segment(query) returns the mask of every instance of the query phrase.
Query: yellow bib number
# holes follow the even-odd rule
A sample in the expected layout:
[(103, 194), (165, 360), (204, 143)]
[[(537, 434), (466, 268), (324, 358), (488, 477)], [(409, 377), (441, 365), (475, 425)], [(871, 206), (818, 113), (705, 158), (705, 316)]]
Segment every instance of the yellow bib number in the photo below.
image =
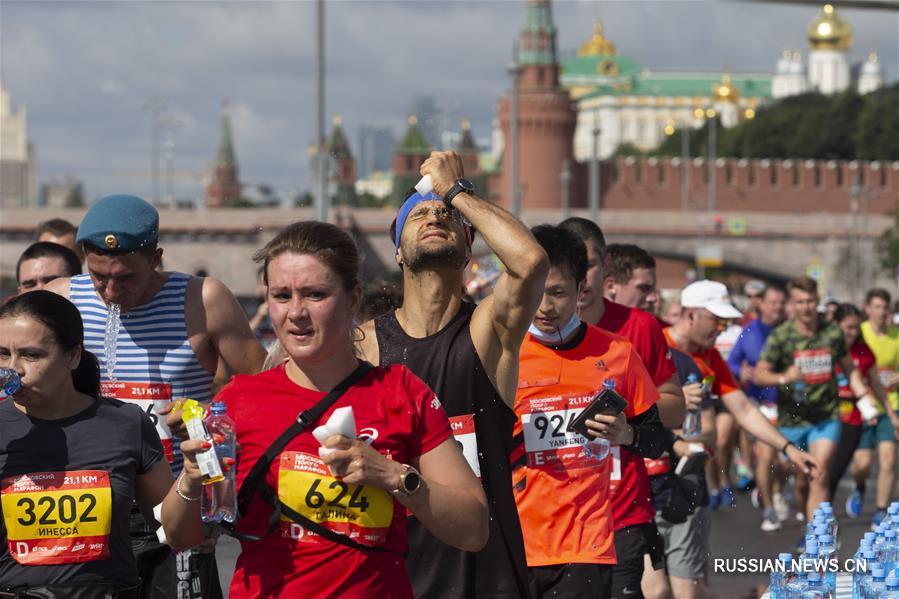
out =
[(24, 565), (42, 565), (76, 563), (100, 560), (109, 556), (108, 538), (111, 529), (112, 509), (112, 495), (107, 471), (63, 471), (32, 473), (3, 479), (0, 494), (4, 521), (7, 533), (8, 551), (17, 562)]
[[(278, 496), (283, 503), (307, 518), (333, 531), (346, 535), (357, 542), (369, 545), (380, 545), (386, 540), (394, 515), (394, 500), (385, 490), (344, 483), (331, 476), (329, 471), (317, 456), (299, 452), (283, 452), (280, 458), (278, 482)], [(305, 542), (318, 542), (318, 536), (282, 515), (281, 534)]]

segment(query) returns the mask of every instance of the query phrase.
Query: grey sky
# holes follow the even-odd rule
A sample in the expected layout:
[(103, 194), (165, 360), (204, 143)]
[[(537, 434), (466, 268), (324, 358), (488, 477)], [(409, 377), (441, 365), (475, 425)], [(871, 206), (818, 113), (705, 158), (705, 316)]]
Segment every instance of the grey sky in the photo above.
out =
[[(30, 136), (37, 149), (40, 179), (71, 173), (83, 178), (89, 198), (113, 192), (150, 193), (150, 117), (141, 107), (149, 97), (164, 98), (178, 122), (175, 169), (195, 173), (211, 165), (218, 141), (220, 101), (226, 96), (231, 102), (235, 144), (242, 180), (304, 190), (307, 185), (307, 146), (314, 138), (314, 4), (310, 2), (53, 2), (1, 0), (0, 5), (0, 75), (15, 104), (27, 104)], [(456, 117), (468, 117), (478, 137), (488, 136), (497, 100), (508, 86), (505, 70), (514, 38), (524, 19), (524, 1), (483, 2), (327, 2), (327, 112), (341, 114), (350, 140), (355, 147), (359, 124), (393, 126), (401, 136), (413, 95), (432, 94)], [(644, 67), (660, 70), (772, 71), (785, 43), (807, 53), (806, 31), (819, 7), (715, 1), (630, 1), (553, 3), (561, 54), (572, 54), (590, 35), (598, 9), (610, 40)], [(840, 9), (855, 31), (854, 62), (876, 48), (892, 82), (899, 67), (899, 12)], [(199, 195), (201, 183), (197, 177), (179, 176), (175, 185), (178, 196)]]

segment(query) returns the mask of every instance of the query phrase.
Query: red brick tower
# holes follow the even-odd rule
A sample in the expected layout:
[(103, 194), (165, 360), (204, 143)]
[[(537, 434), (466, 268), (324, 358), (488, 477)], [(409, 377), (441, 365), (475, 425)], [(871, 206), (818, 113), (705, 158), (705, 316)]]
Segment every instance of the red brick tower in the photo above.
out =
[(349, 144), (342, 130), (342, 120), (339, 115), (335, 115), (332, 122), (333, 127), (329, 145), (329, 152), (332, 163), (330, 180), (332, 197), (335, 205), (345, 205), (350, 206), (356, 204), (355, 186), (356, 178), (356, 164), (351, 152)]
[[(559, 208), (561, 204), (561, 188), (560, 175), (565, 157), (573, 162), (573, 139), (576, 123), (576, 114), (568, 93), (559, 83), (559, 67), (556, 51), (556, 29), (553, 23), (550, 0), (528, 0), (525, 25), (521, 31), (518, 60), (523, 70), (518, 83), (519, 105), (519, 174), (521, 189), (521, 204), (524, 209), (543, 208)], [(510, 96), (505, 96), (499, 102), (499, 117), (505, 145), (503, 151), (501, 175), (498, 179), (498, 189), (491, 188), (491, 196), (499, 199), (499, 203), (507, 208), (511, 205), (509, 176), (510, 170)]]
[(216, 208), (226, 206), (235, 202), (240, 199), (241, 191), (241, 185), (238, 179), (237, 166), (232, 141), (230, 121), (227, 100), (223, 100), (222, 107), (221, 137), (213, 176), (206, 186), (205, 193), (205, 206), (211, 208)]

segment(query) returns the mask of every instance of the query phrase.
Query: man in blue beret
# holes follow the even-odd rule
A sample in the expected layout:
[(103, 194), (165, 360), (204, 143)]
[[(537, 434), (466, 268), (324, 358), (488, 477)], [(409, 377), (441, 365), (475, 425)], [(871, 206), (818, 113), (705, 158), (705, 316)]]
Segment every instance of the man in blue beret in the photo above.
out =
[[(182, 463), (178, 436), (184, 436), (179, 410), (172, 410), (174, 399), (188, 397), (202, 401), (211, 400), (214, 375), (221, 360), (232, 373), (256, 373), (261, 369), (266, 353), (251, 331), (245, 313), (230, 291), (219, 280), (160, 270), (163, 251), (159, 246), (159, 215), (155, 207), (134, 195), (110, 195), (99, 200), (88, 211), (80, 224), (76, 240), (84, 250), (88, 274), (54, 280), (47, 288), (66, 297), (78, 307), (84, 321), (85, 347), (99, 358), (103, 395), (139, 405), (156, 425), (168, 459), (176, 476), (181, 473)], [(142, 598), (222, 597), (211, 542), (203, 549), (173, 555), (168, 547), (156, 541), (156, 522), (149, 524), (135, 507), (132, 511), (132, 542), (143, 582)]]

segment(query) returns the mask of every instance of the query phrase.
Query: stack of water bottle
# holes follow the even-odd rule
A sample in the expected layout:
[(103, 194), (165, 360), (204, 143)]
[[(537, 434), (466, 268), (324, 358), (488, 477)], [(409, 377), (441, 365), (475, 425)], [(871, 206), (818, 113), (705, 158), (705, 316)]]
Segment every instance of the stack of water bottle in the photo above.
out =
[(851, 599), (899, 599), (899, 544), (896, 539), (899, 528), (899, 502), (894, 502), (889, 508), (888, 517), (871, 532), (866, 533), (852, 559), (839, 561), (837, 557), (839, 527), (830, 502), (822, 502), (808, 525), (805, 538), (805, 550), (795, 562), (791, 553), (779, 553), (778, 561), (783, 565), (772, 572), (770, 582), (770, 599), (848, 599), (848, 595), (837, 591), (837, 570), (851, 572)]

